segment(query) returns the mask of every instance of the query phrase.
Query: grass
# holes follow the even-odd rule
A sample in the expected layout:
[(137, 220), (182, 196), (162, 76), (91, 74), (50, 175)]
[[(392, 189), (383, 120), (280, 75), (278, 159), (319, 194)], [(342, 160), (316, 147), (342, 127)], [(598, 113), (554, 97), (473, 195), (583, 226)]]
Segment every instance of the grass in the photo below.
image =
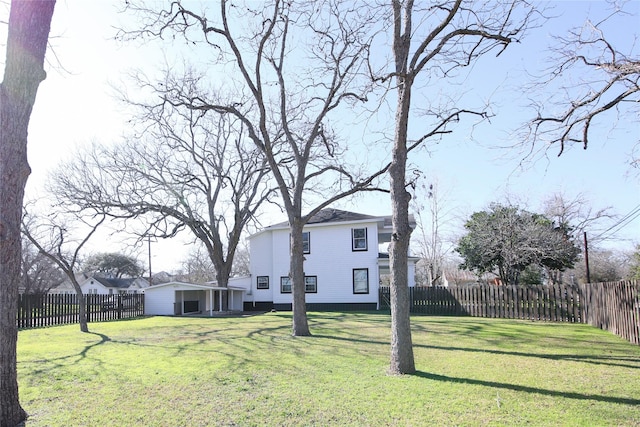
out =
[(308, 314), (313, 337), (290, 337), (291, 313), (272, 313), (242, 318), (182, 318), (160, 317), (90, 324), (91, 333), (81, 334), (75, 325), (20, 331), (18, 349), (18, 363), (21, 403), (30, 416), (26, 426), (300, 426), (420, 426), (425, 425), (490, 426), (640, 426), (640, 348), (607, 333), (585, 325), (451, 317), (412, 317), (416, 375), (386, 376), (389, 359), (390, 316), (376, 313), (312, 313)]

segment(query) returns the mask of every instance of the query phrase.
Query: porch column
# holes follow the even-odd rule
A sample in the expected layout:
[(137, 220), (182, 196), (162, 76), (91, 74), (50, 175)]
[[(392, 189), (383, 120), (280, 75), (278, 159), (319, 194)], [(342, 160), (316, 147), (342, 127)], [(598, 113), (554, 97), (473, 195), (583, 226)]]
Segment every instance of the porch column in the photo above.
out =
[(213, 290), (211, 289), (208, 291), (209, 295), (209, 313), (211, 317), (213, 314), (213, 305), (214, 301), (213, 296)]
[(222, 306), (223, 308), (222, 301), (222, 290), (220, 290), (219, 293), (219, 312), (222, 312)]

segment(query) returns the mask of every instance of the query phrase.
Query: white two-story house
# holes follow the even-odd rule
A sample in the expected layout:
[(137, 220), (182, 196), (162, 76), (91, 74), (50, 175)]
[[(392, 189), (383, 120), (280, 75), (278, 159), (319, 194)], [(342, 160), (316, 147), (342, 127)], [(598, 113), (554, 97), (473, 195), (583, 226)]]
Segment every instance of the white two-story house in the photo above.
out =
[[(304, 265), (307, 309), (312, 310), (375, 310), (378, 306), (378, 290), (385, 276), (389, 274), (389, 259), (387, 249), (391, 234), (391, 217), (379, 217), (333, 209), (325, 209), (316, 214), (304, 228)], [(284, 222), (270, 226), (250, 236), (250, 282), (244, 296), (244, 310), (290, 310), (292, 303), (291, 286), (289, 276), (290, 252), (290, 233), (288, 224)], [(416, 258), (409, 256), (409, 286), (414, 286)]]

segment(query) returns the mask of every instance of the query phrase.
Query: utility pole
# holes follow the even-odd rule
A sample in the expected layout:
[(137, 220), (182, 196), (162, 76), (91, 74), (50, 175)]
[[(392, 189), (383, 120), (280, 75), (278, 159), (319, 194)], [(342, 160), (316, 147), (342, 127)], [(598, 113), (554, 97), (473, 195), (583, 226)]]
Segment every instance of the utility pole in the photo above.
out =
[(149, 235), (148, 238), (148, 256), (149, 276), (149, 286), (152, 286), (152, 277), (151, 258), (151, 239)]
[(587, 283), (591, 283), (590, 276), (589, 262), (588, 253), (588, 248), (587, 235), (586, 230), (583, 234), (584, 238), (584, 254), (586, 271), (586, 275)]

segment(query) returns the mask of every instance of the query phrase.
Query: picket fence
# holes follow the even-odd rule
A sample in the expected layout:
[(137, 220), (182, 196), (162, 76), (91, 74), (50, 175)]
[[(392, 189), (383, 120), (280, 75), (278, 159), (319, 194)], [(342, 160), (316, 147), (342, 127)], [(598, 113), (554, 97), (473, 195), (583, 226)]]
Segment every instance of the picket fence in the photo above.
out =
[[(24, 294), (19, 296), (18, 305), (17, 324), (20, 329), (79, 323), (79, 310), (77, 294), (55, 295), (36, 295)], [(87, 322), (132, 318), (144, 315), (144, 294), (121, 294), (119, 295), (85, 295)]]
[[(420, 287), (410, 288), (410, 309), (413, 314), (448, 315), (564, 322), (585, 323), (611, 332), (635, 344), (640, 344), (640, 281), (624, 281), (620, 282), (597, 283), (576, 285), (534, 286), (501, 286), (482, 284), (442, 287)], [(379, 293), (380, 309), (389, 309), (390, 287), (381, 287)]]

